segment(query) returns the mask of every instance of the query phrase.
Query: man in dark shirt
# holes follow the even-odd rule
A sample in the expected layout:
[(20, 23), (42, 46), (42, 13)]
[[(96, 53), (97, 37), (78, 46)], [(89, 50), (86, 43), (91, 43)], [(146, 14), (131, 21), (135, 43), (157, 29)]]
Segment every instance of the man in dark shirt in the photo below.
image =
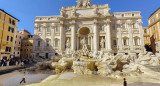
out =
[(124, 79), (124, 86), (127, 86), (127, 82), (125, 78)]

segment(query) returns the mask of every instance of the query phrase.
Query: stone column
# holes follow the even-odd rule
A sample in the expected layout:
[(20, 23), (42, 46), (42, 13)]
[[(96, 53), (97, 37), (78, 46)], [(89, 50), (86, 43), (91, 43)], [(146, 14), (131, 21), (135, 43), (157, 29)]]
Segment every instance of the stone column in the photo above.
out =
[(107, 39), (108, 42), (107, 43), (107, 50), (110, 51), (112, 50), (111, 45), (111, 35), (110, 24), (110, 20), (107, 20), (106, 28), (107, 34), (106, 33)]
[(77, 37), (77, 50), (79, 50), (79, 37), (77, 35), (76, 39)]
[(121, 20), (119, 20), (115, 23), (117, 24), (118, 36), (118, 45), (117, 43), (118, 47), (118, 50), (121, 51), (122, 51), (123, 40), (122, 37), (121, 27), (122, 23)]
[(93, 49), (93, 37), (91, 35), (91, 52)]
[(54, 45), (54, 41), (55, 29), (55, 25), (53, 24), (51, 24), (51, 45), (53, 49)]
[(65, 48), (65, 42), (64, 31), (63, 24), (60, 24), (60, 50), (62, 50), (62, 52)]
[(134, 49), (133, 36), (133, 31), (132, 33), (133, 29), (132, 31), (133, 27), (132, 26), (133, 24), (131, 20), (127, 20), (128, 28), (127, 26), (128, 29), (129, 41), (128, 45), (130, 46), (130, 50), (133, 51)]
[(71, 34), (71, 48), (72, 50), (76, 50), (76, 43), (77, 45), (76, 40), (76, 31), (75, 24), (72, 25)]
[(138, 25), (139, 25), (139, 29), (138, 27), (140, 35), (140, 41), (141, 49), (142, 49), (141, 53), (144, 53), (145, 52), (144, 43), (144, 37), (143, 36), (144, 34), (142, 26), (142, 21), (140, 21)]
[(97, 52), (99, 48), (99, 37), (98, 33), (97, 22), (94, 22), (94, 32), (93, 30), (94, 34), (94, 51), (96, 51)]
[[(46, 23), (43, 23), (42, 26), (42, 37), (43, 41), (41, 41), (41, 45), (44, 45), (40, 47), (42, 48), (43, 51), (44, 49), (46, 44), (45, 43), (46, 39), (45, 41), (46, 35), (46, 26), (47, 28)], [(44, 50), (43, 52), (45, 52)]]

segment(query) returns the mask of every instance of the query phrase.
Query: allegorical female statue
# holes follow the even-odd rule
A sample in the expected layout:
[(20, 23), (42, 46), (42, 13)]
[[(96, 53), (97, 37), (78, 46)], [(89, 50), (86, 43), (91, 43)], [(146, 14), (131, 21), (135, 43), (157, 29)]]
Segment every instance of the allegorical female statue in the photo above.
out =
[(101, 48), (105, 48), (105, 42), (104, 38), (101, 38), (100, 44)]
[(70, 48), (70, 42), (69, 37), (66, 42), (66, 48)]

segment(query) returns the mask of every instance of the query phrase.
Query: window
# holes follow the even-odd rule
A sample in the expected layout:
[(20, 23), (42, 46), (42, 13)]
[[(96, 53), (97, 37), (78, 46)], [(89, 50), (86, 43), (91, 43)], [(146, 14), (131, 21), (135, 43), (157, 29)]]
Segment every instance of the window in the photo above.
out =
[(11, 37), (10, 41), (12, 42), (13, 41), (13, 37)]
[(16, 49), (16, 47), (13, 48)]
[(7, 41), (9, 41), (9, 36), (7, 36)]
[(47, 32), (50, 32), (51, 31), (50, 27), (51, 26), (47, 27)]
[(125, 45), (127, 45), (127, 39), (123, 39), (124, 46)]
[(19, 52), (16, 53), (19, 54)]
[(134, 38), (135, 45), (138, 45), (138, 39), (136, 38)]
[(9, 22), (10, 24), (15, 25), (15, 20), (14, 20), (10, 18), (9, 17)]
[(155, 18), (152, 18), (152, 24), (155, 20)]
[(144, 33), (147, 33), (147, 30), (145, 28)]
[(58, 47), (58, 39), (56, 39), (55, 42), (55, 47)]
[(38, 41), (38, 46), (40, 46), (40, 41)]
[(157, 35), (155, 33), (154, 35), (154, 39), (157, 39)]
[(21, 40), (21, 35), (20, 38)]
[(21, 44), (21, 42), (18, 43)]
[(42, 31), (42, 27), (40, 26), (38, 30), (40, 33)]
[(155, 26), (153, 26), (153, 31), (155, 31)]
[(124, 17), (124, 14), (122, 14), (122, 17)]
[(49, 46), (49, 40), (46, 41), (46, 46)]
[(15, 43), (16, 45), (16, 40)]
[(6, 50), (4, 51), (9, 52), (11, 51), (11, 47), (6, 47)]
[(132, 25), (132, 28), (135, 28), (136, 26), (136, 24), (134, 22)]
[(117, 41), (115, 40), (113, 40), (113, 45), (116, 46), (117, 45)]
[(135, 14), (132, 14), (132, 16), (135, 16)]
[(16, 37), (17, 39), (17, 34)]
[(8, 27), (8, 31), (14, 33), (14, 28), (10, 27)]
[(148, 37), (146, 37), (146, 40), (148, 40)]
[(60, 27), (56, 26), (56, 32), (59, 32), (59, 28)]
[(20, 50), (20, 47), (18, 47), (18, 50)]
[(121, 27), (123, 29), (125, 29), (125, 23), (123, 23)]

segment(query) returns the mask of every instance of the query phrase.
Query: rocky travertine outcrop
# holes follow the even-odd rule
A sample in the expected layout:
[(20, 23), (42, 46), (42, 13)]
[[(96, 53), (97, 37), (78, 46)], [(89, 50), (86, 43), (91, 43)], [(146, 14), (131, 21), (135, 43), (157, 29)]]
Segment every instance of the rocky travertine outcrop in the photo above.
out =
[(155, 65), (159, 65), (160, 63), (160, 55), (154, 56), (152, 56), (150, 52), (142, 54), (139, 54), (139, 56), (135, 55), (137, 54), (132, 53), (128, 55), (120, 54), (120, 53), (115, 56), (110, 53), (104, 55), (102, 51), (94, 52), (89, 51), (85, 43), (83, 44), (82, 50), (74, 51), (67, 49), (67, 51), (63, 54), (61, 59), (55, 58), (52, 61), (52, 68), (56, 70), (55, 71), (56, 73), (60, 73), (68, 70), (72, 70), (75, 72), (73, 73), (84, 74), (93, 74), (97, 73), (98, 75), (114, 77), (119, 77), (129, 75), (136, 75), (144, 73), (141, 70), (141, 65), (147, 65), (145, 64)]

